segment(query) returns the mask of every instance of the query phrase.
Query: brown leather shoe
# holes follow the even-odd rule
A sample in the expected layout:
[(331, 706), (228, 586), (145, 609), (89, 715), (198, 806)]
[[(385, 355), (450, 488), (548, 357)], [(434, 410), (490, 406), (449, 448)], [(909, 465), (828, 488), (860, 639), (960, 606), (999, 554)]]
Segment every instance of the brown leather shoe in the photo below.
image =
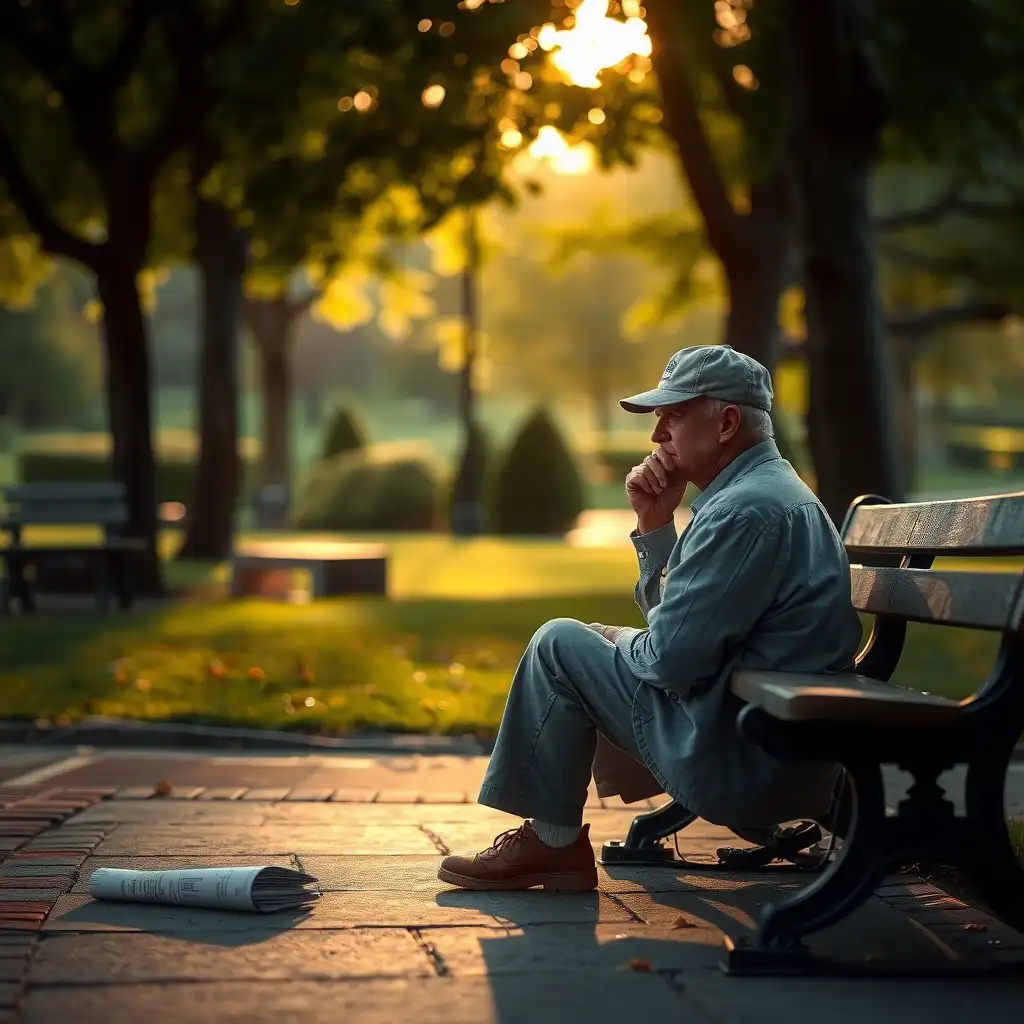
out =
[(555, 848), (543, 843), (528, 821), (518, 828), (509, 830), (496, 837), (492, 846), (473, 857), (450, 855), (444, 858), (438, 873), (438, 879), (471, 890), (520, 890), (540, 886), (547, 891), (566, 892), (590, 891), (597, 888), (597, 875), (594, 855), (589, 838), (589, 825), (584, 824), (577, 839), (567, 846)]

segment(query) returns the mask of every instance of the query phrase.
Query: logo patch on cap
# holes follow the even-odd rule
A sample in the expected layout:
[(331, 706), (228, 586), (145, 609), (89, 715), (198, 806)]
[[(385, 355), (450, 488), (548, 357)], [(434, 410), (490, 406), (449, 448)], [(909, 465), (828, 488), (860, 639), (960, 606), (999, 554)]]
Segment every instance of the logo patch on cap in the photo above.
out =
[(673, 356), (667, 365), (660, 379), (660, 382), (665, 382), (671, 375), (678, 361), (678, 356)]

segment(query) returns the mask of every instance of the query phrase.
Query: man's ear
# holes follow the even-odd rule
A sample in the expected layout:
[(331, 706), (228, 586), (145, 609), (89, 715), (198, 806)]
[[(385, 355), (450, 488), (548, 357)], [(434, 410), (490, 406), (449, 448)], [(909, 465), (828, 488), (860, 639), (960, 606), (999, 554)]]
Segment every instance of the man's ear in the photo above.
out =
[(740, 429), (742, 421), (742, 415), (739, 408), (735, 405), (728, 405), (723, 409), (720, 430), (720, 442), (725, 443), (731, 440), (736, 436)]

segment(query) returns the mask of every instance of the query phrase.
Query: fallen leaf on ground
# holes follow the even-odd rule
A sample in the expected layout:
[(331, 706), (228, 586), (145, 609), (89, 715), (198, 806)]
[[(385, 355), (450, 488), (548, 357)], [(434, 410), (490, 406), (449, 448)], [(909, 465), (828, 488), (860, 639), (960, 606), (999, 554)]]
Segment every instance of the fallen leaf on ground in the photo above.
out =
[(653, 968), (650, 960), (643, 958), (634, 957), (629, 960), (628, 965), (629, 969), (636, 972), (652, 972)]
[(973, 922), (969, 922), (964, 925), (964, 930), (971, 932), (983, 932), (987, 931), (987, 926), (981, 923)]
[(164, 780), (160, 780), (154, 787), (154, 796), (159, 797), (165, 797), (170, 795), (173, 791), (173, 786), (168, 782)]
[(696, 927), (696, 924), (684, 915), (679, 915), (672, 923), (671, 927), (676, 929)]

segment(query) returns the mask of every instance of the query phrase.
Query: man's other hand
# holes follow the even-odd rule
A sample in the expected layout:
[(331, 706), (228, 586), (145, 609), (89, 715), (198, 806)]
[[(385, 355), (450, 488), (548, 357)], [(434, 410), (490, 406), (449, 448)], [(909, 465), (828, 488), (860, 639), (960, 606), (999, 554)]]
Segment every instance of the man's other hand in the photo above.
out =
[(602, 635), (606, 639), (613, 643), (616, 641), (617, 637), (624, 627), (603, 625), (599, 623), (589, 623), (587, 627)]
[(681, 503), (688, 481), (678, 465), (671, 442), (661, 445), (640, 464), (634, 467), (627, 476), (625, 483), (627, 497), (638, 518), (638, 527), (641, 533), (647, 533), (671, 522), (675, 512)]

